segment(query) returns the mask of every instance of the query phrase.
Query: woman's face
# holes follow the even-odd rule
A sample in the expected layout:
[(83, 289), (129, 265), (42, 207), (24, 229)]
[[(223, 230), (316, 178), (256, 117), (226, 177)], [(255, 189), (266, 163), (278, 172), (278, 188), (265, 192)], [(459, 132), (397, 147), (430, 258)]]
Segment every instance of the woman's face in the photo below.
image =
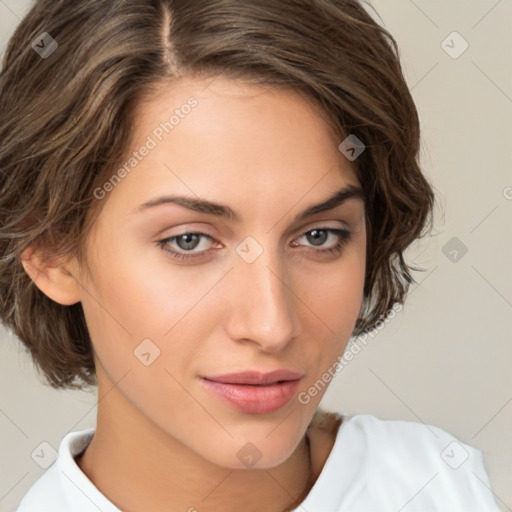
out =
[[(94, 194), (105, 203), (87, 245), (93, 274), (81, 282), (81, 300), (94, 347), (100, 393), (107, 393), (114, 385), (126, 408), (131, 408), (131, 421), (157, 428), (206, 460), (225, 467), (245, 468), (250, 457), (255, 468), (273, 467), (287, 459), (302, 438), (324, 392), (355, 325), (362, 299), (365, 267), (366, 232), (363, 200), (356, 194), (325, 208), (312, 209), (345, 188), (360, 186), (351, 163), (337, 150), (341, 140), (334, 136), (318, 109), (298, 94), (245, 84), (220, 77), (208, 82), (189, 78), (164, 89), (138, 108), (133, 126), (132, 154), (124, 171)], [(296, 374), (278, 375), (269, 380), (297, 379), (274, 385), (220, 384), (204, 378), (249, 371), (265, 373), (288, 369)], [(170, 196), (190, 201), (189, 208), (171, 201)], [(202, 201), (222, 206), (206, 208)]]

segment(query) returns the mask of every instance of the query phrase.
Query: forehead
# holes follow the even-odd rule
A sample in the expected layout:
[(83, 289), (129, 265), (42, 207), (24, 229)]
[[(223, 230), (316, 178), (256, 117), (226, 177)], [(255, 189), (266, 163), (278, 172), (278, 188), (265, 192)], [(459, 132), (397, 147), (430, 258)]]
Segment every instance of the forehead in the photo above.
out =
[[(326, 157), (342, 160), (345, 166), (351, 168), (350, 161), (341, 158), (338, 149), (342, 136), (334, 126), (334, 121), (313, 98), (301, 92), (279, 85), (255, 84), (222, 76), (216, 76), (210, 78), (184, 77), (171, 83), (160, 82), (136, 107), (132, 129), (135, 146), (143, 142), (148, 134), (153, 134), (158, 143), (172, 144), (172, 139), (181, 139), (191, 135), (204, 145), (209, 140), (230, 142), (229, 155), (241, 152), (240, 141), (249, 154), (250, 145), (254, 152), (265, 143), (268, 150), (275, 150), (277, 145), (290, 157), (294, 154), (327, 152)], [(305, 140), (309, 142), (305, 145), (301, 143)], [(226, 149), (226, 145), (218, 147)]]
[(145, 148), (143, 158), (139, 154), (133, 168), (129, 163), (127, 175), (110, 195), (114, 196), (129, 195), (126, 205), (145, 201), (153, 195), (169, 192), (199, 196), (225, 203), (236, 197), (242, 198), (239, 208), (258, 209), (274, 200), (284, 207), (308, 195), (310, 200), (326, 197), (336, 188), (346, 185), (358, 185), (354, 166), (338, 150), (340, 139), (326, 119), (326, 114), (313, 101), (294, 91), (244, 83), (223, 77), (208, 80), (189, 78), (159, 88), (136, 107), (129, 155)]

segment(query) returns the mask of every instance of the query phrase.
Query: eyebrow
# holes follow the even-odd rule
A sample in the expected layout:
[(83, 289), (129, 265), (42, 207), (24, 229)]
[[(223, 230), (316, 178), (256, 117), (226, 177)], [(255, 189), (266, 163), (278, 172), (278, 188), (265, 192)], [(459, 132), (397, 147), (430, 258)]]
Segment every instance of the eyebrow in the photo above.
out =
[[(193, 198), (184, 196), (170, 195), (164, 195), (152, 199), (135, 208), (131, 213), (139, 213), (164, 204), (175, 204), (194, 211), (204, 213), (228, 220), (239, 222), (241, 219), (236, 212), (229, 207), (203, 199)], [(364, 200), (365, 196), (363, 191), (360, 187), (352, 185), (348, 185), (336, 191), (325, 200), (320, 203), (310, 206), (296, 216), (294, 220), (299, 221), (316, 214), (336, 208), (350, 199), (355, 198)]]

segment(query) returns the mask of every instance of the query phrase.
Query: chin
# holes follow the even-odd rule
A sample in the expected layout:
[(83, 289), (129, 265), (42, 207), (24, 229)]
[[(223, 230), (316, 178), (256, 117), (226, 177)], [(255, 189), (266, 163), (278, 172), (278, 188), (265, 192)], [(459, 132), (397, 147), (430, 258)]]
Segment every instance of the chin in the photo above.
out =
[(229, 469), (237, 470), (244, 469), (269, 469), (278, 466), (290, 457), (301, 439), (284, 438), (282, 433), (280, 436), (261, 432), (252, 436), (237, 437), (226, 443), (219, 443), (215, 451), (211, 452), (211, 444), (207, 453), (201, 455), (211, 462), (219, 466)]

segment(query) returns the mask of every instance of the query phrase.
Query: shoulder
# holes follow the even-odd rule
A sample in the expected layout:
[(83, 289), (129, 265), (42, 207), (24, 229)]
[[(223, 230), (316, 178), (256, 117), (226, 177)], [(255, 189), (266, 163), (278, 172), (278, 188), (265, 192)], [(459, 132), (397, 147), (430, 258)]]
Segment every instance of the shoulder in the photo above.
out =
[(326, 465), (331, 467), (330, 475), (338, 474), (347, 487), (347, 491), (355, 500), (353, 506), (365, 506), (366, 502), (374, 506), (381, 500), (398, 509), (410, 501), (411, 510), (429, 510), (470, 511), (485, 510), (489, 512), (499, 511), (493, 496), (482, 452), (478, 449), (463, 442), (441, 428), (418, 422), (399, 420), (383, 420), (371, 415), (343, 416), (334, 446)]
[(15, 512), (57, 512), (67, 510), (67, 505), (61, 487), (58, 465), (55, 461), (31, 486), (23, 497)]
[(366, 453), (377, 460), (388, 461), (392, 458), (399, 458), (403, 461), (420, 461), (443, 469), (448, 468), (454, 471), (464, 466), (470, 467), (474, 469), (483, 465), (483, 455), (480, 450), (461, 441), (448, 432), (440, 428), (429, 424), (404, 420), (383, 420), (371, 415), (356, 415), (351, 417), (344, 416), (342, 424), (343, 435), (347, 438), (364, 443)]
[[(94, 428), (82, 431), (70, 432), (63, 437), (60, 444), (57, 458), (49, 467), (31, 486), (23, 497), (15, 512), (67, 512), (71, 511), (70, 504), (72, 502), (75, 510), (82, 510), (80, 503), (87, 499), (90, 507), (89, 495), (93, 497), (99, 493), (79, 468), (74, 459), (89, 444), (94, 432)], [(106, 508), (103, 510), (112, 510)]]

